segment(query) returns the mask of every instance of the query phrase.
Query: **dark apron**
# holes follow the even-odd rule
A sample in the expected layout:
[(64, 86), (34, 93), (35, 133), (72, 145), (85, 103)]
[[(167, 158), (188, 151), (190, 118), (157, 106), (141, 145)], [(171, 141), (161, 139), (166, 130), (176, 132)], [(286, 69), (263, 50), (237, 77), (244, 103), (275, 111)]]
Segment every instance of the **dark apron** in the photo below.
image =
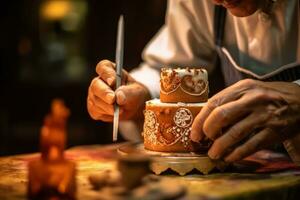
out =
[(221, 6), (215, 6), (214, 21), (214, 38), (217, 52), (218, 56), (216, 67), (220, 66), (224, 77), (225, 85), (229, 86), (239, 81), (240, 80), (248, 78), (261, 80), (264, 81), (294, 81), (300, 79), (300, 65), (282, 71), (279, 73), (272, 76), (268, 78), (263, 79), (259, 79), (255, 77), (237, 70), (224, 52), (222, 51), (225, 26), (226, 17), (227, 13), (225, 8)]

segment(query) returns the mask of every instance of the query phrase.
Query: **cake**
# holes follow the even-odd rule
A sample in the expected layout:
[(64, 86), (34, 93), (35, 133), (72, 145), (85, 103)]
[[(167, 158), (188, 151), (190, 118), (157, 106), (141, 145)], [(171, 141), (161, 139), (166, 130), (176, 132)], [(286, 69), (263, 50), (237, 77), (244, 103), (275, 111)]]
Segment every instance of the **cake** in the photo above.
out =
[(193, 103), (206, 102), (208, 98), (208, 84), (207, 71), (203, 69), (188, 69), (190, 68), (183, 69), (177, 68), (179, 69), (166, 68), (161, 69), (161, 78), (160, 83), (161, 87), (160, 92), (160, 99), (162, 102), (175, 103), (180, 102)]
[(180, 68), (176, 69), (166, 68), (161, 69), (161, 82), (160, 99), (154, 99), (146, 102), (144, 114), (145, 119), (143, 129), (144, 145), (145, 149), (154, 151), (165, 152), (182, 152), (207, 151), (210, 145), (210, 140), (205, 140), (200, 143), (195, 143), (190, 140), (191, 127), (194, 119), (205, 104), (208, 98), (208, 83), (206, 70), (202, 69), (198, 69)]

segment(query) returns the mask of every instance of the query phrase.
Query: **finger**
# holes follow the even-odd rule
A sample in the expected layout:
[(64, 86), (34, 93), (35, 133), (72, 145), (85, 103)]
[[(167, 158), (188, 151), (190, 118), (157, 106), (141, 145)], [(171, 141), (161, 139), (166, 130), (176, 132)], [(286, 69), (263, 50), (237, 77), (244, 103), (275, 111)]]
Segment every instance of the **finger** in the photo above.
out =
[[(109, 115), (110, 116), (114, 115), (114, 105), (108, 104), (103, 101), (99, 98), (93, 95), (91, 95), (91, 97), (87, 99), (91, 102), (91, 106), (95, 109), (97, 109), (97, 110), (105, 115)], [(119, 109), (119, 113), (120, 115), (123, 114), (124, 110), (123, 107), (120, 107)]]
[(115, 100), (115, 94), (113, 90), (100, 79), (99, 78), (95, 78), (92, 82), (90, 87), (91, 93), (92, 94), (96, 96), (101, 99), (108, 104), (113, 104)]
[(233, 152), (226, 156), (224, 160), (227, 162), (234, 162), (242, 159), (254, 153), (259, 150), (268, 146), (273, 143), (280, 141), (280, 135), (276, 133), (272, 130), (267, 128), (261, 131), (255, 135), (246, 142), (240, 146), (236, 148)]
[[(88, 100), (88, 104), (87, 108), (88, 106), (88, 111), (92, 119), (96, 120), (100, 120), (106, 122), (111, 122), (113, 121), (113, 117), (112, 115), (108, 115), (104, 113), (102, 109), (97, 109), (93, 103), (89, 98)], [(120, 110), (120, 115), (121, 115), (123, 110)]]
[(115, 64), (112, 62), (108, 60), (103, 60), (99, 62), (96, 67), (96, 71), (97, 73), (103, 81), (105, 81), (109, 86), (113, 86), (115, 83), (115, 78), (116, 74), (115, 69)]
[(118, 105), (125, 105), (126, 103), (126, 94), (127, 96), (129, 95), (126, 89), (123, 88), (127, 86), (121, 86), (116, 92), (116, 100)]
[(211, 104), (217, 106), (222, 105), (231, 101), (236, 100), (243, 96), (246, 92), (246, 91), (254, 89), (261, 85), (260, 82), (252, 79), (245, 79), (240, 81), (224, 89), (210, 98)]
[(109, 115), (113, 115), (114, 111), (114, 108), (112, 104), (108, 104), (101, 99), (95, 96), (91, 96), (91, 98), (89, 99), (92, 103), (95, 110), (96, 109), (100, 111), (104, 114)]
[(127, 107), (136, 106), (134, 107), (140, 106), (136, 103), (142, 102), (144, 103), (145, 96), (143, 94), (147, 93), (145, 92), (143, 87), (140, 87), (140, 85), (136, 83), (132, 83), (134, 84), (124, 85), (119, 87), (116, 91), (116, 100), (118, 104), (123, 106)]
[(263, 90), (251, 90), (254, 92), (245, 95), (241, 98), (235, 101), (230, 102), (215, 108), (205, 120), (203, 124), (203, 131), (206, 136), (211, 139), (214, 140), (219, 136), (222, 129), (228, 126), (234, 124), (238, 120), (249, 114), (253, 110), (263, 102), (267, 98)]
[(258, 82), (250, 79), (245, 79), (231, 86), (226, 88), (208, 100), (207, 104), (200, 112), (196, 117), (193, 123), (191, 132), (190, 137), (192, 141), (197, 142), (198, 142), (204, 138), (203, 127), (205, 120), (215, 108), (224, 104), (238, 99), (244, 94), (246, 90), (253, 88), (257, 83)]
[[(96, 71), (102, 80), (106, 82), (110, 87), (114, 87), (116, 80), (116, 74), (115, 67), (116, 67), (115, 63), (112, 62), (108, 60), (103, 60), (99, 62), (96, 67)], [(127, 71), (123, 69), (122, 72), (122, 85), (126, 84), (128, 79), (129, 75)]]
[(104, 114), (102, 110), (96, 109), (92, 102), (89, 99), (88, 102), (88, 111), (92, 119), (97, 120), (105, 121), (106, 122), (112, 121), (112, 117), (113, 116), (109, 115)]
[(203, 123), (209, 114), (215, 107), (210, 104), (206, 105), (208, 106), (203, 107), (199, 113), (195, 118), (193, 122), (191, 132), (190, 137), (192, 141), (197, 142), (201, 141), (204, 137), (204, 134), (202, 130)]
[(219, 159), (232, 147), (249, 135), (265, 121), (265, 118), (258, 117), (257, 114), (251, 114), (234, 125), (229, 128), (222, 136), (215, 140), (213, 144), (210, 148), (208, 152), (209, 157), (213, 159)]
[(102, 114), (101, 119), (98, 119), (104, 122), (112, 122), (113, 120), (113, 116), (109, 115), (103, 115)]

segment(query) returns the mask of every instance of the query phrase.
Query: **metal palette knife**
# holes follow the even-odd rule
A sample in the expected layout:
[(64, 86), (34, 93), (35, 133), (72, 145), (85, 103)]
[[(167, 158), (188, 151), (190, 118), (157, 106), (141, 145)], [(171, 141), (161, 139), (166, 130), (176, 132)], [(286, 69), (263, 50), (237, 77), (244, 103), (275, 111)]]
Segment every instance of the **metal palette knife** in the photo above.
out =
[[(124, 18), (122, 14), (119, 19), (118, 24), (117, 40), (115, 60), (116, 64), (116, 85), (115, 89), (116, 89), (121, 86), (121, 81), (123, 64), (124, 44)], [(118, 136), (119, 118), (119, 107), (117, 103), (115, 101), (114, 107), (114, 111), (113, 130), (113, 141), (117, 141)]]

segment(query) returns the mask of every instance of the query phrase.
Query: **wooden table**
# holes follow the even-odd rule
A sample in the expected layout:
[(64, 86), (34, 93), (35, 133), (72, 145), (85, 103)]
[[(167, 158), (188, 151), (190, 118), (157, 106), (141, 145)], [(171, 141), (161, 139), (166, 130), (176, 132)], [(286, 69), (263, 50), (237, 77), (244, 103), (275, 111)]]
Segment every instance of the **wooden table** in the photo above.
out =
[[(168, 179), (173, 182), (183, 185), (187, 191), (183, 199), (300, 199), (300, 171), (287, 157), (267, 151), (263, 151), (248, 159), (256, 162), (260, 164), (252, 173), (243, 173), (236, 171), (232, 171), (224, 173), (217, 173), (208, 175), (194, 174), (188, 175), (183, 177), (175, 175), (164, 175), (162, 179)], [(72, 148), (66, 151), (66, 156), (71, 159), (77, 162), (77, 186), (78, 184), (77, 198), (86, 200), (91, 199), (98, 199), (101, 194), (97, 191), (93, 190), (88, 180), (89, 175), (98, 171), (116, 168), (115, 151), (120, 145), (110, 145), (104, 146), (97, 145), (93, 146), (83, 146)], [(27, 165), (28, 161), (38, 158), (39, 154), (30, 154), (26, 155), (19, 155), (0, 158), (0, 200), (17, 200), (26, 199), (27, 169)], [(238, 169), (243, 171), (243, 168)]]

